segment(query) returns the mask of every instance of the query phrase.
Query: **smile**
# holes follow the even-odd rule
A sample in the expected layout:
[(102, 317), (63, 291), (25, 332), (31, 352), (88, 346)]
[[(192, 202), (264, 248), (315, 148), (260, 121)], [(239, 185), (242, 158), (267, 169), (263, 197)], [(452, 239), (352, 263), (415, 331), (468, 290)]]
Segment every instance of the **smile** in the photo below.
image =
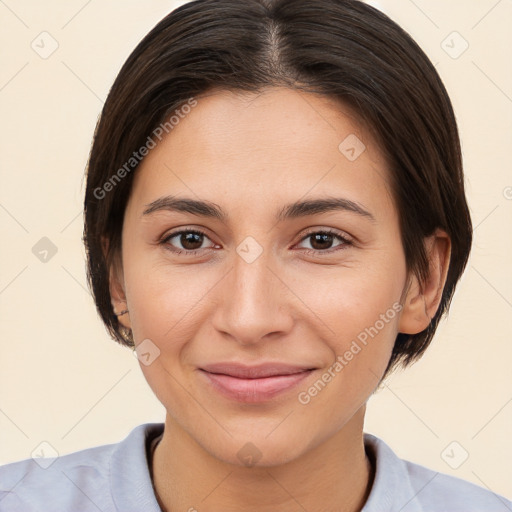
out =
[(207, 368), (200, 368), (199, 372), (210, 386), (225, 397), (236, 401), (250, 403), (264, 402), (293, 388), (313, 373), (314, 368), (304, 368), (276, 365), (264, 365), (257, 367), (245, 367), (237, 365), (213, 365)]

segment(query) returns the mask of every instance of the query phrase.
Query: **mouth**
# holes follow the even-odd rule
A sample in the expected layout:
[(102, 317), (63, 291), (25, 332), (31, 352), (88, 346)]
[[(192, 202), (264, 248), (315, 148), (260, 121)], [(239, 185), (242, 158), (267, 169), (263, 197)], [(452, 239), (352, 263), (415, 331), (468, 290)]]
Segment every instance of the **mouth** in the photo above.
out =
[(278, 363), (264, 364), (256, 366), (250, 366), (228, 363), (220, 363), (199, 368), (199, 374), (203, 375), (210, 387), (225, 397), (236, 401), (250, 403), (264, 402), (293, 389), (301, 382), (310, 376), (317, 369), (306, 366), (294, 366)]

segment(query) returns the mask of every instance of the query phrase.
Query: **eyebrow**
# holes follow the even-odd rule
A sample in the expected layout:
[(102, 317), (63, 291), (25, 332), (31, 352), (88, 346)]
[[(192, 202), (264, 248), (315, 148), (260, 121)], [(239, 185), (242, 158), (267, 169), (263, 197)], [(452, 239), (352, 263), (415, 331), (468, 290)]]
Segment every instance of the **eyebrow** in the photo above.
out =
[[(278, 221), (337, 211), (347, 211), (367, 218), (375, 223), (375, 217), (359, 203), (345, 198), (318, 198), (304, 201), (299, 201), (286, 205), (278, 211), (276, 217)], [(145, 205), (145, 209), (142, 215), (147, 215), (160, 211), (175, 211), (182, 212), (204, 217), (214, 218), (222, 221), (226, 220), (228, 216), (219, 206), (212, 202), (187, 198), (181, 198), (173, 196), (163, 196)]]

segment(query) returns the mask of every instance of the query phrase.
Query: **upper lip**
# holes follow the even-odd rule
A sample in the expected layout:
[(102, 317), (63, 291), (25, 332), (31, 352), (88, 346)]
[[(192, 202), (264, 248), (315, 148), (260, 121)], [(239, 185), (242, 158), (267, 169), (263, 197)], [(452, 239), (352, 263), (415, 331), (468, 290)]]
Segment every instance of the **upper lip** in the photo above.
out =
[(292, 365), (278, 362), (272, 363), (264, 363), (256, 365), (248, 365), (237, 363), (222, 362), (206, 365), (199, 368), (210, 373), (223, 374), (239, 378), (244, 378), (248, 379), (255, 378), (262, 378), (274, 376), (294, 374), (315, 369), (309, 365)]

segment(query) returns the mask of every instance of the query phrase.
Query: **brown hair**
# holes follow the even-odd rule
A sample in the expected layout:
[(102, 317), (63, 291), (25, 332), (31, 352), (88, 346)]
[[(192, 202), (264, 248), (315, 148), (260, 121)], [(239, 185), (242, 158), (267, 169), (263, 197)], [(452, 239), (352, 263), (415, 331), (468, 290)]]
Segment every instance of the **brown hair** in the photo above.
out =
[[(88, 164), (84, 211), (84, 241), (87, 253), (88, 279), (99, 313), (112, 337), (122, 344), (130, 345), (121, 335), (117, 318), (113, 313), (109, 289), (109, 269), (120, 252), (123, 217), (138, 161), (132, 156), (147, 143), (149, 135), (177, 109), (193, 97), (213, 89), (256, 92), (265, 87), (283, 86), (326, 95), (340, 100), (351, 107), (371, 131), (390, 165), (393, 196), (399, 213), (402, 241), (408, 270), (423, 280), (428, 273), (428, 262), (423, 240), (438, 228), (445, 230), (451, 239), (451, 259), (439, 309), (426, 330), (414, 335), (398, 334), (387, 371), (401, 363), (405, 366), (420, 357), (431, 341), (441, 317), (450, 304), (456, 284), (466, 265), (472, 241), (471, 219), (465, 197), (459, 136), (452, 106), (441, 80), (427, 56), (407, 33), (383, 13), (358, 0), (197, 0), (179, 7), (164, 18), (141, 41), (125, 62), (110, 91), (97, 125)], [(109, 241), (107, 255), (102, 251), (102, 238)]]

